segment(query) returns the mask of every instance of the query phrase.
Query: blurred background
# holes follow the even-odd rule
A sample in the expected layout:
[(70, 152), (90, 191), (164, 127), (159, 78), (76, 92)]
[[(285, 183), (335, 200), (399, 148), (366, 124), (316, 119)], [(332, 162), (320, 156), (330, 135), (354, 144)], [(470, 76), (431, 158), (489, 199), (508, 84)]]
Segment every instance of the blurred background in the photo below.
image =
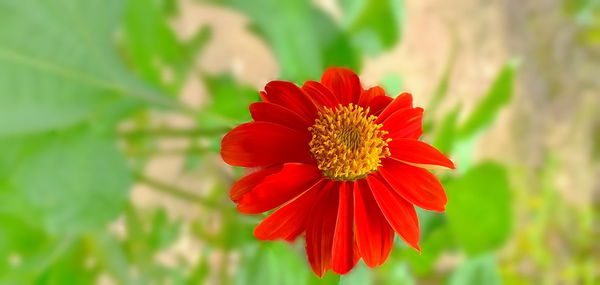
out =
[[(459, 0), (453, 1), (417, 0), (212, 0), (4, 0), (0, 2), (0, 284), (536, 284), (600, 284), (600, 1), (596, 0)], [(422, 255), (408, 248), (398, 237), (388, 263), (373, 270), (361, 263), (349, 274), (342, 277), (329, 273), (322, 280), (315, 277), (307, 263), (302, 239), (293, 244), (255, 241), (251, 231), (265, 215), (248, 216), (237, 213), (227, 194), (230, 187), (243, 171), (223, 164), (218, 153), (221, 136), (233, 127), (250, 119), (246, 105), (259, 99), (258, 93), (269, 80), (280, 79), (300, 83), (319, 79), (326, 66), (347, 66), (359, 73), (365, 86), (383, 85), (391, 96), (407, 90), (425, 110), (425, 133), (422, 139), (449, 154), (459, 167), (456, 171), (438, 171), (450, 199), (445, 214), (420, 211)]]

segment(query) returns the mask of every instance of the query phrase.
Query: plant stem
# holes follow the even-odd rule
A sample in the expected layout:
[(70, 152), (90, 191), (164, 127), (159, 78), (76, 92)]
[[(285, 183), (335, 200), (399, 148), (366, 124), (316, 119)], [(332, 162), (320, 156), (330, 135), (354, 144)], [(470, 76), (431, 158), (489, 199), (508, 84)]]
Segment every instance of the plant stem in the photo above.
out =
[(195, 194), (191, 191), (182, 189), (172, 185), (167, 184), (149, 177), (141, 173), (136, 173), (135, 176), (137, 180), (149, 186), (153, 189), (173, 196), (181, 199), (185, 201), (189, 201), (198, 203), (206, 207), (211, 208), (216, 208), (216, 203), (209, 201), (203, 197)]
[(182, 129), (160, 128), (156, 128), (154, 129), (138, 129), (122, 131), (119, 134), (119, 136), (127, 138), (133, 137), (148, 136), (155, 136), (178, 137), (186, 137), (209, 136), (220, 135), (232, 130), (228, 128), (208, 129)]

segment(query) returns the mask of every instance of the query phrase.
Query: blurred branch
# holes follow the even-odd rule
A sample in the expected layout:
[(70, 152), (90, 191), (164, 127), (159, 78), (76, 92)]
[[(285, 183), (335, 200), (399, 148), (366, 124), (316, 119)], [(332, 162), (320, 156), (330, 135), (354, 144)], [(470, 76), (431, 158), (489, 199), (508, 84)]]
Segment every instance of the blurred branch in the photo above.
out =
[(126, 138), (146, 136), (178, 137), (186, 137), (207, 136), (220, 135), (230, 131), (230, 128), (206, 129), (182, 129), (160, 128), (153, 129), (143, 129), (125, 130), (119, 132), (119, 136)]
[(149, 186), (153, 189), (159, 192), (165, 193), (178, 198), (182, 200), (197, 203), (209, 208), (216, 208), (217, 205), (214, 202), (210, 201), (203, 197), (195, 194), (190, 190), (185, 190), (173, 185), (167, 184), (163, 182), (156, 180), (141, 173), (135, 173), (134, 175), (136, 179), (140, 182)]
[(206, 154), (211, 151), (211, 149), (202, 147), (195, 146), (195, 147), (184, 148), (166, 149), (152, 148), (154, 149), (127, 149), (126, 152), (128, 156), (138, 158), (143, 158), (153, 156), (186, 155), (202, 155)]

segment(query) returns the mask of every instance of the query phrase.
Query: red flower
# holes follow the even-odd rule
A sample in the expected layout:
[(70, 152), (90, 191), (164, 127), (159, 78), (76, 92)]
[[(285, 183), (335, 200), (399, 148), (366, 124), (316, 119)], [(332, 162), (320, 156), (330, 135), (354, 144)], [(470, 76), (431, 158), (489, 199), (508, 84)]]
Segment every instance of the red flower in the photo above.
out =
[(329, 268), (340, 275), (351, 270), (361, 257), (368, 266), (374, 267), (383, 264), (391, 251), (395, 232), (409, 245), (419, 251), (419, 226), (414, 206), (433, 211), (444, 211), (447, 199), (441, 184), (426, 168), (437, 167), (454, 168), (454, 164), (435, 148), (418, 140), (422, 133), (422, 108), (413, 108), (411, 95), (405, 92), (394, 99), (385, 95), (385, 91), (378, 86), (363, 90), (358, 77), (350, 69), (332, 68), (325, 72), (320, 82), (308, 81), (300, 88), (290, 82), (278, 81), (269, 82), (261, 94), (262, 102), (252, 103), (249, 108), (254, 121), (236, 127), (222, 139), (221, 155), (227, 164), (251, 168), (251, 173), (237, 181), (231, 189), (231, 199), (238, 204), (239, 212), (255, 214), (278, 208), (255, 228), (254, 235), (261, 240), (283, 239), (291, 242), (305, 232), (308, 259), (314, 272), (321, 277)]

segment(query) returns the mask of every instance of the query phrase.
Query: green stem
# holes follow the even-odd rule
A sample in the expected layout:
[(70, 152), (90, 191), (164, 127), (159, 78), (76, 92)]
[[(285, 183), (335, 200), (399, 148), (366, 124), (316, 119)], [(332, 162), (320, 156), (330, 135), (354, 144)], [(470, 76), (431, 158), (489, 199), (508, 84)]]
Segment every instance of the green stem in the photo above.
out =
[(168, 194), (186, 201), (191, 201), (202, 205), (209, 208), (216, 208), (217, 205), (201, 196), (195, 194), (189, 190), (184, 190), (175, 186), (167, 184), (163, 182), (156, 180), (141, 173), (134, 174), (138, 181), (145, 184), (149, 186), (153, 189), (160, 192)]
[(159, 128), (153, 129), (140, 129), (121, 131), (118, 136), (129, 138), (133, 137), (150, 136), (178, 137), (188, 137), (211, 136), (220, 135), (232, 130), (228, 128), (210, 129), (181, 129)]

